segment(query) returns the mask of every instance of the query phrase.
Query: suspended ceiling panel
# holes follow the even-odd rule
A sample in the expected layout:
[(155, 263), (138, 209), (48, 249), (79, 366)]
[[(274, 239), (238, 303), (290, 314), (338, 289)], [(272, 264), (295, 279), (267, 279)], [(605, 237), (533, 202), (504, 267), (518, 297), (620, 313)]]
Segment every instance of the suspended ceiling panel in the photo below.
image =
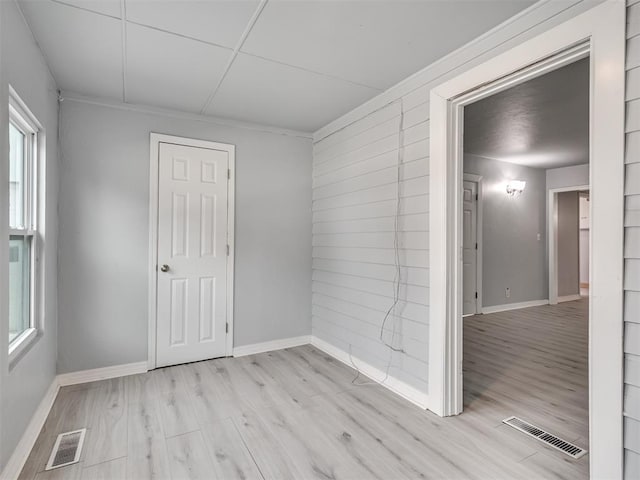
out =
[(116, 18), (121, 18), (121, 0), (60, 0), (59, 3), (62, 3), (97, 13), (115, 17)]
[(242, 119), (251, 119), (257, 123), (283, 125), (293, 129), (304, 131), (313, 131), (316, 127), (327, 123), (335, 118), (335, 112), (341, 110), (347, 111), (355, 107), (376, 93), (376, 90), (321, 75), (314, 74), (307, 71), (265, 60), (241, 53), (236, 59), (220, 89), (207, 111), (211, 115)]
[(380, 89), (386, 89), (500, 23), (532, 3), (518, 0), (498, 1), (355, 1), (275, 1), (268, 3), (243, 47), (242, 51)]
[(279, 127), (313, 131), (533, 4), (533, 0), (466, 0), (444, 1), (422, 0), (349, 1), (301, 0), (294, 1), (222, 0), (17, 0), (61, 89), (85, 95), (190, 112), (198, 112)]
[(146, 0), (127, 0), (126, 5), (127, 20), (154, 27), (225, 47), (234, 48), (259, 3), (257, 0), (209, 1), (176, 0), (170, 1)]
[(127, 87), (126, 96), (128, 101), (138, 104), (146, 104), (199, 113), (215, 85), (221, 77), (230, 54), (230, 50), (181, 37), (176, 37), (166, 33), (132, 24), (127, 24)]

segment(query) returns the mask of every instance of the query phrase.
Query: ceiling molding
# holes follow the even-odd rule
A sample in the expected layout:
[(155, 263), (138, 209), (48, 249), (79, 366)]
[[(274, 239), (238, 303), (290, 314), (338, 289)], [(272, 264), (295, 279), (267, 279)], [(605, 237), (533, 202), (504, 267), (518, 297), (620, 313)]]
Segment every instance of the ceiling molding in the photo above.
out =
[(67, 91), (63, 91), (62, 94), (63, 101), (75, 102), (147, 114), (162, 116), (185, 120), (195, 121), (251, 130), (274, 134), (308, 139), (312, 139), (313, 135), (311, 132), (306, 132), (275, 127), (206, 115), (183, 112), (177, 110), (123, 102), (109, 99), (91, 97), (82, 95)]
[(219, 90), (232, 65), (259, 17), (269, 0), (261, 0), (248, 23), (233, 51), (217, 84), (207, 99), (200, 112), (202, 114), (204, 114), (212, 102), (215, 96)]

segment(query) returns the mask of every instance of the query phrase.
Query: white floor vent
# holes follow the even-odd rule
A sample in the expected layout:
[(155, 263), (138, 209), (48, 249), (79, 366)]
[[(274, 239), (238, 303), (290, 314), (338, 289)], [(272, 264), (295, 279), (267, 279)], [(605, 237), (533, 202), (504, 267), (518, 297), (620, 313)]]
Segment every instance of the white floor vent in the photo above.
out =
[(60, 434), (57, 438), (50, 456), (45, 470), (50, 470), (79, 462), (86, 432), (86, 428)]
[(524, 433), (537, 439), (558, 450), (559, 450), (573, 458), (578, 459), (587, 453), (587, 451), (566, 441), (535, 426), (517, 417), (513, 416), (503, 420), (504, 423)]

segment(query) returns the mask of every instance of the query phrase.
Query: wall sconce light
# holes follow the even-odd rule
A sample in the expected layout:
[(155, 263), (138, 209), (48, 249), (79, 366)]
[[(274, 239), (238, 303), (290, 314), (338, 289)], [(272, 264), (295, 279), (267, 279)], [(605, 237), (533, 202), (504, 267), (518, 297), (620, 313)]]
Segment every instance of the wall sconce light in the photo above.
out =
[(516, 180), (512, 180), (507, 183), (506, 188), (506, 192), (510, 197), (514, 198), (520, 196), (524, 190), (526, 185), (526, 181)]

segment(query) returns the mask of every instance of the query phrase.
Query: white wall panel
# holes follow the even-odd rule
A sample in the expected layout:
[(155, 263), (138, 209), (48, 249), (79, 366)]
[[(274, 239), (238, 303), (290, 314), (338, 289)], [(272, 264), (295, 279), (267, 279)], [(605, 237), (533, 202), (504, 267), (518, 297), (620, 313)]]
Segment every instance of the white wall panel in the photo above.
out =
[(630, 2), (627, 11), (627, 51), (626, 64), (627, 72), (626, 95), (627, 102), (626, 123), (626, 143), (625, 162), (627, 163), (625, 173), (625, 273), (624, 286), (626, 290), (624, 310), (625, 330), (624, 347), (625, 353), (625, 395), (624, 399), (625, 423), (625, 463), (624, 470), (625, 478), (630, 479), (640, 478), (640, 254), (640, 162), (640, 94), (640, 3)]
[(629, 353), (625, 354), (625, 372), (624, 370), (625, 378), (625, 383), (638, 387), (640, 387), (640, 355)]
[[(404, 114), (401, 118), (400, 102), (396, 101), (316, 143), (314, 147), (313, 218), (313, 334), (383, 371), (388, 367), (391, 376), (423, 391), (427, 391), (428, 327), (428, 178), (429, 131), (427, 94), (412, 95), (409, 108), (403, 100)], [(400, 196), (398, 226), (399, 262), (401, 266), (399, 300), (394, 313), (386, 320), (383, 339), (389, 343), (395, 328), (393, 346), (404, 351), (394, 352), (380, 340), (380, 330), (386, 314), (394, 300), (396, 220)]]
[(624, 440), (626, 448), (640, 455), (640, 421), (635, 420), (630, 418), (625, 418), (624, 427)]

